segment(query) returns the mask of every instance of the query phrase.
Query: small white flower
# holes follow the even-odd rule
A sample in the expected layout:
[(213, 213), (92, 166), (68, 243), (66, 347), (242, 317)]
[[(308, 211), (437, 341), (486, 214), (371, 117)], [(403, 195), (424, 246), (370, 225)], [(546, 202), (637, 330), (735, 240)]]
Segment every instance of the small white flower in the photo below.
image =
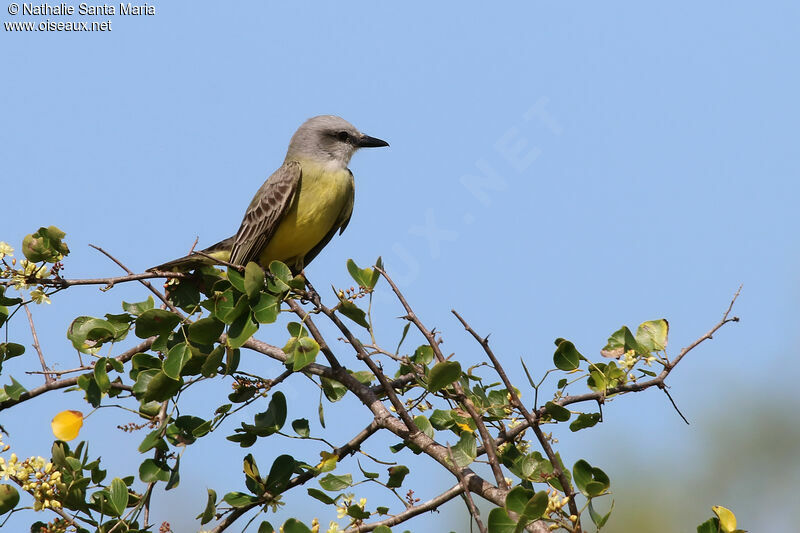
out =
[(14, 249), (8, 243), (1, 241), (0, 242), (0, 259), (4, 258), (6, 256), (13, 256)]
[(38, 288), (30, 292), (30, 296), (32, 301), (38, 304), (45, 303), (50, 304), (51, 302), (50, 298), (44, 293), (45, 292)]

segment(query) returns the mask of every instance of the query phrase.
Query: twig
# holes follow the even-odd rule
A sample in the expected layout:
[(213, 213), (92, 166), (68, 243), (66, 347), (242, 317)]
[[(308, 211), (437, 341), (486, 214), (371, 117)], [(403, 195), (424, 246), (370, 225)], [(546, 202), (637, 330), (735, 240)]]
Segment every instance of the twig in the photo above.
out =
[[(374, 420), (368, 426), (363, 429), (349, 441), (340, 447), (333, 450), (333, 454), (337, 455), (340, 459), (346, 456), (355, 453), (365, 441), (381, 428)], [(264, 501), (260, 501), (251, 503), (245, 506), (233, 509), (210, 533), (220, 533), (226, 529), (242, 516), (250, 510), (264, 503)], [(310, 470), (302, 473), (290, 480), (283, 492), (303, 484), (317, 475)]]
[[(609, 396), (631, 392), (639, 392), (655, 386), (660, 387), (671, 372), (684, 356), (705, 341), (711, 339), (716, 332), (730, 322), (738, 322), (739, 318), (735, 316), (728, 318), (734, 304), (740, 293), (741, 285), (733, 297), (721, 320), (703, 335), (687, 346), (682, 349), (677, 357), (663, 369), (659, 375), (647, 381), (640, 381), (621, 385), (600, 391), (576, 395), (566, 396), (552, 402), (563, 407), (569, 405), (588, 401), (595, 402), (600, 402)], [(496, 440), (497, 446), (512, 440), (518, 435), (530, 427), (527, 420), (508, 430), (505, 435)], [(538, 417), (544, 414), (544, 406), (535, 411)], [(486, 452), (478, 448), (478, 456)]]
[(224, 266), (235, 269), (239, 272), (244, 272), (245, 267), (228, 262), (214, 257), (202, 251), (194, 251), (189, 255), (197, 255), (208, 258), (214, 262), (219, 265)]
[(410, 507), (404, 511), (381, 521), (368, 524), (364, 524), (346, 529), (344, 533), (364, 533), (372, 531), (381, 526), (390, 527), (404, 522), (413, 517), (428, 511), (435, 510), (440, 506), (461, 494), (464, 490), (463, 486), (459, 483), (449, 489), (438, 496), (418, 505)]
[[(459, 470), (455, 474), (464, 490), (462, 494), (470, 514), (474, 519), (480, 532), (483, 533), (488, 533), (480, 518), (479, 512), (470, 494), (468, 486), (464, 477)], [(450, 460), (456, 465), (456, 462), (451, 448), (448, 444), (447, 449)]]
[[(315, 307), (328, 317), (340, 331), (344, 334), (348, 341), (356, 352), (359, 359), (365, 363), (381, 384), (391, 403), (407, 428), (409, 432), (414, 433), (420, 432), (410, 415), (403, 404), (399, 399), (394, 389), (389, 385), (388, 380), (382, 371), (365, 351), (363, 346), (347, 327), (332, 310), (322, 304), (318, 293), (313, 292), (310, 296)], [(310, 321), (310, 317), (306, 314), (304, 320)], [(319, 343), (320, 337), (315, 339)]]
[[(184, 316), (169, 300), (166, 296), (154, 287), (147, 281), (143, 279), (138, 280), (149, 290), (154, 294), (173, 312), (182, 318), (184, 318)], [(92, 244), (88, 245), (105, 255), (124, 270), (129, 275), (135, 274), (116, 258), (102, 248)]]
[[(106, 285), (105, 289), (109, 289), (118, 283), (143, 280), (144, 279), (167, 278), (172, 278), (185, 279), (190, 277), (188, 274), (176, 272), (169, 272), (154, 271), (117, 277), (77, 279), (69, 279), (59, 278), (39, 279), (34, 283), (47, 287), (64, 288), (73, 286), (84, 285)], [(0, 282), (1, 286), (11, 286), (15, 282), (9, 281)]]
[[(312, 363), (303, 368), (302, 372), (331, 378), (340, 382), (351, 392), (373, 413), (375, 422), (379, 427), (387, 429), (397, 436), (414, 444), (430, 457), (451, 472), (456, 468), (447, 457), (447, 449), (420, 431), (413, 431), (401, 420), (391, 414), (376, 394), (384, 392), (391, 397), (394, 390), (384, 376), (380, 386), (369, 387), (359, 382), (344, 367), (335, 371), (323, 365)], [(471, 492), (499, 506), (504, 505), (507, 489), (493, 486), (469, 468), (463, 468), (462, 472), (468, 483)], [(269, 356), (279, 361), (285, 362), (287, 355), (277, 347), (251, 338), (242, 346)]]
[[(486, 427), (480, 414), (472, 401), (466, 395), (463, 388), (459, 382), (455, 380), (453, 387), (459, 399), (473, 420), (485, 446), (489, 463), (497, 484), (501, 488), (505, 486), (505, 477), (502, 472), (494, 442)], [(433, 351), (437, 361), (442, 362), (446, 360), (433, 333), (420, 321), (397, 286), (381, 267), (375, 266), (376, 270), (385, 278), (400, 301), (407, 313), (405, 318), (414, 324), (427, 340)]]
[(288, 300), (287, 303), (292, 311), (296, 314), (307, 327), (319, 345), (321, 350), (328, 361), (332, 369), (340, 367), (341, 365), (324, 339), (308, 313), (294, 300)]
[(690, 424), (686, 417), (685, 417), (677, 406), (674, 400), (669, 393), (665, 384), (662, 383), (660, 386), (661, 390), (666, 394), (672, 405), (675, 410), (687, 425), (691, 425)]
[[(38, 396), (52, 390), (67, 388), (76, 385), (80, 376), (73, 377), (55, 381), (27, 391), (21, 394), (18, 400), (10, 399), (0, 402), (0, 411)], [(150, 337), (141, 343), (124, 352), (116, 357), (117, 361), (124, 363), (131, 359), (136, 354), (148, 350), (157, 337)], [(127, 386), (112, 382), (110, 387), (128, 390), (130, 386)]]
[[(508, 392), (515, 407), (517, 407), (533, 430), (553, 467), (553, 473), (558, 479), (565, 494), (569, 498), (568, 503), (571, 514), (580, 517), (575, 498), (573, 487), (563, 471), (556, 455), (547, 439), (542, 432), (538, 422), (539, 415), (534, 416), (523, 404), (499, 361), (493, 352), (488, 342), (488, 337), (481, 337), (454, 309), (452, 312), (465, 328), (482, 347), (501, 379)], [(580, 520), (576, 524), (576, 531), (580, 531)], [(489, 456), (487, 445), (487, 458)]]
[(23, 307), (27, 315), (33, 339), (33, 345), (38, 355), (42, 368), (46, 385), (52, 383), (55, 379), (48, 373), (49, 370), (46, 364), (35, 327), (32, 315), (26, 303)]

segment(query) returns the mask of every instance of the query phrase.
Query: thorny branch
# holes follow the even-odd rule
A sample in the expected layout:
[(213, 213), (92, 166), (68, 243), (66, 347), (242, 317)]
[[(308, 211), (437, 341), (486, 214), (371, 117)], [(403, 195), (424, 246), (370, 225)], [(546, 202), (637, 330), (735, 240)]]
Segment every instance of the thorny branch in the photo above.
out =
[[(394, 526), (425, 512), (433, 510), (462, 494), (481, 532), (486, 531), (471, 495), (475, 494), (498, 506), (504, 505), (508, 489), (497, 453), (498, 447), (514, 439), (530, 427), (548, 458), (568, 500), (570, 514), (580, 516), (573, 490), (548, 439), (540, 429), (540, 421), (545, 412), (543, 407), (531, 410), (523, 404), (499, 359), (493, 352), (486, 337), (482, 337), (454, 310), (456, 318), (481, 346), (509, 395), (511, 404), (525, 419), (513, 428), (499, 427), (496, 439), (492, 437), (480, 411), (457, 380), (452, 387), (456, 395), (449, 395), (471, 416), (483, 443), (477, 450), (478, 457), (486, 455), (495, 483), (491, 483), (468, 467), (461, 468), (455, 462), (451, 445), (438, 442), (420, 430), (400, 397), (407, 388), (415, 386), (417, 377), (411, 373), (392, 380), (339, 317), (337, 310), (325, 307), (316, 291), (310, 290), (303, 301), (312, 303), (313, 311), (306, 311), (298, 301), (288, 300), (289, 309), (299, 317), (319, 346), (328, 364), (310, 363), (300, 373), (336, 380), (347, 388), (371, 412), (372, 421), (348, 442), (331, 451), (341, 459), (356, 453), (367, 440), (381, 430), (387, 430), (440, 464), (459, 480), (456, 485), (420, 505), (410, 501), (404, 511), (384, 519), (367, 524), (358, 522), (345, 531), (354, 533), (371, 531), (380, 526)], [(680, 351), (673, 361), (667, 361), (659, 375), (647, 381), (638, 381), (605, 390), (557, 398), (554, 403), (563, 406), (584, 402), (602, 402), (611, 395), (645, 390), (654, 386), (666, 391), (665, 379), (688, 353), (713, 335), (727, 323), (740, 320), (729, 316), (738, 295), (737, 291), (721, 320), (706, 333)], [(167, 298), (145, 280), (157, 278), (189, 278), (188, 274), (172, 272), (150, 272), (135, 274), (101, 248), (93, 246), (124, 269), (128, 275), (119, 277), (69, 280), (60, 278), (36, 280), (37, 284), (59, 288), (81, 285), (104, 285), (106, 289), (123, 282), (140, 281), (172, 310), (178, 312)], [(312, 318), (313, 313), (321, 313), (342, 333), (359, 360), (365, 364), (379, 382), (371, 387), (358, 381), (342, 364)], [(75, 386), (79, 376), (60, 379), (52, 377), (92, 369), (89, 365), (66, 371), (52, 372), (47, 367), (29, 314), (35, 347), (40, 358), (46, 383), (22, 394), (18, 400), (8, 399), (0, 404), (0, 411), (50, 391)], [(375, 267), (389, 284), (406, 311), (404, 318), (422, 334), (439, 362), (446, 360), (435, 331), (428, 329), (415, 313), (391, 278), (382, 269)], [(257, 501), (225, 512), (212, 532), (221, 533), (249, 511), (271, 501), (272, 495), (266, 494)], [(242, 346), (283, 363), (287, 362), (287, 354), (277, 347), (252, 338)], [(156, 338), (150, 338), (115, 357), (120, 362), (127, 362), (137, 353), (149, 350)], [(314, 477), (313, 471), (309, 470), (295, 475), (289, 482), (289, 488), (300, 486)], [(287, 370), (269, 384), (273, 386), (291, 377), (291, 370)], [(530, 531), (547, 531), (547, 526), (540, 521), (528, 526)], [(160, 413), (162, 426), (167, 419), (165, 402)], [(582, 531), (576, 521), (574, 532)], [(111, 384), (129, 390), (128, 385)], [(394, 415), (384, 402), (388, 400)], [(224, 334), (219, 342), (227, 342)]]

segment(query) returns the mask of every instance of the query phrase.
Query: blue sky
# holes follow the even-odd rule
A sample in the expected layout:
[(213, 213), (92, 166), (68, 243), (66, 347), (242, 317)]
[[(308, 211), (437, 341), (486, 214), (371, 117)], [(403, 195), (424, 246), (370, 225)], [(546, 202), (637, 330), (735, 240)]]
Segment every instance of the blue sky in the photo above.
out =
[[(652, 391), (607, 405), (605, 424), (587, 433), (561, 435), (562, 455), (603, 465), (617, 486), (619, 516), (635, 516), (642, 485), (653, 499), (674, 504), (664, 531), (692, 531), (716, 503), (735, 509), (745, 529), (784, 530), (800, 517), (788, 508), (800, 471), (790, 462), (797, 399), (790, 394), (797, 368), (799, 173), (796, 129), (800, 120), (797, 23), (800, 9), (795, 2), (681, 2), (661, 5), (615, 2), (576, 5), (533, 3), (404, 6), (372, 3), (283, 5), (251, 1), (222, 6), (212, 1), (158, 1), (155, 16), (113, 16), (111, 33), (0, 33), (3, 114), (0, 150), (3, 213), (0, 238), (15, 245), (39, 226), (54, 224), (65, 230), (71, 250), (64, 275), (81, 278), (116, 274), (119, 270), (86, 244), (102, 245), (136, 271), (186, 253), (197, 236), (205, 246), (234, 233), (253, 192), (282, 161), (290, 135), (306, 117), (336, 113), (392, 147), (358, 153), (351, 164), (357, 187), (355, 212), (345, 235), (336, 238), (307, 271), (317, 287), (350, 285), (343, 262), (350, 257), (365, 265), (380, 255), (422, 317), (445, 332), (446, 347), (470, 362), (481, 356), (448, 312), (456, 307), (483, 333), (491, 332), (495, 350), (517, 372), (520, 356), (536, 371), (547, 369), (556, 336), (570, 338), (584, 353), (596, 355), (614, 329), (662, 316), (671, 320), (671, 354), (716, 323), (740, 283), (745, 287), (734, 311), (743, 319), (691, 354), (674, 373), (671, 393), (693, 425), (685, 426), (662, 395)], [(63, 333), (74, 315), (119, 312), (119, 301), (145, 297), (139, 287), (119, 287), (104, 294), (93, 288), (71, 290), (35, 313), (46, 354), (65, 369), (75, 361)], [(211, 444), (187, 450), (195, 470), (161, 508), (165, 520), (188, 530), (202, 503), (211, 468), (218, 493), (241, 488), (239, 454)], [(14, 446), (42, 456), (49, 450), (49, 421), (56, 407), (43, 398), (2, 416)], [(103, 457), (125, 468), (125, 458), (112, 456), (115, 446), (138, 441), (112, 428), (129, 420), (108, 409), (87, 420), (87, 435), (106, 438)], [(464, 506), (455, 501), (446, 512), (409, 524), (414, 532), (456, 528)], [(399, 311), (384, 290), (377, 295), (387, 345), (397, 341)], [(703, 460), (725, 457), (741, 473), (724, 479)], [(296, 416), (312, 416), (317, 402), (305, 403), (299, 380), (292, 407)], [(267, 342), (283, 343), (283, 329), (260, 331)], [(3, 367), (19, 378), (33, 361)], [(10, 330), (28, 345), (25, 323)], [(429, 472), (432, 483), (444, 486), (454, 481)], [(63, 401), (81, 409), (79, 394), (71, 393)], [(45, 19), (9, 15), (3, 10), (1, 21)], [(775, 474), (758, 475), (766, 456)], [(261, 449), (264, 464), (274, 449)], [(173, 512), (184, 501), (186, 513)]]

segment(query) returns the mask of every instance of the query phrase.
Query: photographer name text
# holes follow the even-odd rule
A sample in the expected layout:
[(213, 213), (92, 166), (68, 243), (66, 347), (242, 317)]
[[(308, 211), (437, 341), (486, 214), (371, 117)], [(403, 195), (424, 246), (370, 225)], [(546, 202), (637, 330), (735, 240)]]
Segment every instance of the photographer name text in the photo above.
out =
[(76, 6), (64, 2), (57, 4), (43, 3), (39, 4), (29, 3), (21, 3), (21, 15), (46, 16), (67, 16), (78, 15), (82, 16), (105, 15), (155, 15), (156, 11), (155, 6), (147, 3), (139, 4), (130, 3), (108, 4), (95, 5), (87, 3), (81, 3)]

